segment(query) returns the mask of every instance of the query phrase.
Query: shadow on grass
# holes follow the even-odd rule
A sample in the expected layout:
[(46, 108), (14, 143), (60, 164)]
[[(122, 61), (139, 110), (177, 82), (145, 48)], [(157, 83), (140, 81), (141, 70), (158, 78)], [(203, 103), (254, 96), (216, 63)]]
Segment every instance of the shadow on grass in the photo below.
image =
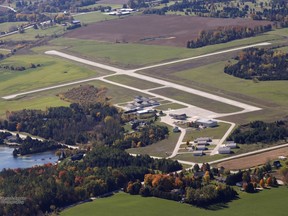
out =
[(226, 202), (218, 203), (216, 204), (212, 204), (208, 206), (199, 207), (199, 208), (210, 211), (215, 211), (225, 209), (229, 207), (228, 204), (229, 203), (239, 199), (241, 198), (237, 197), (236, 198), (230, 201)]

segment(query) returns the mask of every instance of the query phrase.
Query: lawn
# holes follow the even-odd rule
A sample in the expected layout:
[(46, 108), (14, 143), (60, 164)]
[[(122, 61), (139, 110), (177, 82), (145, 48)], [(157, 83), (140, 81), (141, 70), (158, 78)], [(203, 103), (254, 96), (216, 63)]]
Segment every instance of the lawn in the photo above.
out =
[(210, 137), (214, 139), (221, 139), (230, 127), (231, 125), (226, 123), (220, 122), (218, 123), (219, 127), (200, 129), (202, 130), (187, 129), (186, 136), (185, 134), (184, 141), (190, 140), (192, 141), (197, 138), (202, 137)]
[(35, 64), (39, 64), (42, 66), (35, 68), (30, 68), (23, 71), (8, 70), (1, 68), (0, 71), (0, 96), (5, 96), (9, 94), (22, 92), (26, 91), (45, 87), (76, 80), (83, 79), (89, 77), (94, 77), (99, 76), (98, 72), (90, 69), (85, 66), (75, 63), (70, 62), (66, 60), (52, 57), (45, 55), (18, 55), (1, 61), (1, 65), (16, 66), (23, 66), (29, 68), (31, 63)]
[(125, 75), (114, 75), (116, 76), (112, 76), (105, 78), (105, 79), (122, 84), (126, 85), (143, 90), (148, 89), (159, 87), (161, 87), (161, 85), (147, 81), (146, 81), (136, 78)]
[(198, 208), (193, 206), (176, 202), (152, 197), (146, 198), (139, 196), (134, 196), (126, 194), (122, 192), (118, 193), (111, 197), (98, 199), (94, 201), (83, 204), (64, 210), (60, 215), (63, 216), (90, 216), (94, 215), (109, 216), (143, 216), (160, 216), (158, 215), (173, 216), (177, 215), (184, 216), (192, 215), (195, 216), (241, 216), (245, 215), (258, 216), (266, 216), (270, 215), (285, 216), (287, 215), (286, 208), (286, 204), (288, 201), (288, 195), (287, 197), (288, 189), (285, 187), (281, 187), (277, 188), (274, 188), (254, 194), (248, 194), (240, 191), (240, 199), (231, 202), (226, 204), (215, 206), (209, 209)]
[(52, 45), (56, 45), (67, 46), (66, 52), (74, 53), (74, 54), (107, 64), (111, 64), (120, 67), (131, 68), (135, 68), (143, 66), (152, 65), (157, 63), (170, 61), (183, 58), (192, 57), (208, 53), (214, 52), (231, 48), (267, 41), (281, 40), (285, 36), (269, 33), (271, 34), (266, 33), (266, 34), (251, 38), (238, 40), (222, 44), (213, 45), (195, 49), (190, 49), (184, 48), (163, 46), (147, 45), (128, 43), (117, 43), (99, 42), (91, 40), (86, 40), (67, 38), (60, 38), (52, 41)]
[(154, 93), (171, 98), (189, 104), (218, 113), (225, 113), (241, 111), (241, 108), (236, 107), (231, 105), (225, 104), (218, 101), (213, 100), (193, 94), (188, 93), (174, 88), (163, 88), (157, 90), (151, 91)]

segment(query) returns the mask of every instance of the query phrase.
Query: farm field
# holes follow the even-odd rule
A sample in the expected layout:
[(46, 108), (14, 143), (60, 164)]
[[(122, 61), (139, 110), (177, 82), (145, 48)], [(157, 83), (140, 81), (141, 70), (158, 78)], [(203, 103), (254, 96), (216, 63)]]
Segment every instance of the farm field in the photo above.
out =
[(151, 92), (171, 98), (183, 102), (208, 110), (219, 113), (225, 113), (241, 111), (241, 108), (226, 104), (206, 98), (193, 94), (188, 93), (174, 88), (162, 88), (157, 90), (151, 91)]
[(0, 68), (0, 96), (4, 96), (9, 94), (16, 93), (50, 86), (58, 84), (81, 79), (89, 77), (95, 77), (101, 75), (96, 71), (92, 70), (82, 65), (73, 63), (66, 60), (59, 59), (45, 55), (19, 55), (3, 60), (1, 63), (2, 66), (6, 65), (15, 67), (19, 66), (30, 67), (31, 63), (36, 64), (34, 65), (40, 64), (40, 67), (34, 68), (30, 68), (23, 71), (16, 71)]
[(196, 56), (213, 52), (241, 46), (270, 41), (278, 41), (283, 39), (285, 35), (266, 34), (251, 38), (238, 40), (222, 44), (213, 45), (195, 49), (187, 49), (186, 46), (182, 47), (174, 47), (164, 46), (148, 45), (128, 43), (110, 43), (91, 40), (85, 40), (70, 38), (59, 38), (50, 42), (51, 45), (65, 46), (66, 48), (61, 51), (74, 54), (91, 60), (126, 68), (135, 68), (179, 59)]
[[(23, 97), (21, 97), (11, 100), (5, 100), (0, 97), (0, 118), (5, 116), (6, 111), (14, 111), (24, 109), (46, 109), (47, 107), (60, 106), (67, 106), (71, 103), (61, 100), (57, 95), (58, 94), (67, 91), (67, 90), (75, 87), (79, 87), (79, 85), (71, 85), (71, 86), (60, 88), (28, 95)], [(96, 87), (107, 87), (107, 97), (111, 98), (110, 103), (113, 104), (122, 103), (130, 101), (134, 99), (138, 95), (149, 96), (137, 91), (133, 91), (128, 89), (113, 85), (100, 81), (93, 81), (85, 83), (81, 85), (88, 84), (93, 85)]]
[[(147, 16), (143, 15), (138, 16), (129, 16), (121, 19), (117, 19), (107, 22), (100, 22), (89, 25), (83, 32), (83, 29), (77, 29), (66, 34), (66, 37), (71, 38), (94, 40), (110, 42), (138, 43), (158, 45), (175, 46), (186, 47), (186, 41), (197, 38), (200, 31), (204, 29), (207, 30), (214, 29), (220, 26), (247, 26), (252, 27), (270, 24), (270, 22), (265, 21), (259, 22), (246, 19), (231, 19), (209, 18), (199, 17), (181, 16), (165, 15), (167, 16), (151, 15)], [(146, 23), (150, 25), (142, 25)]]
[(265, 190), (255, 194), (250, 194), (239, 192), (240, 199), (232, 201), (232, 202), (218, 206), (213, 206), (208, 209), (198, 208), (188, 205), (172, 201), (151, 197), (145, 198), (138, 196), (134, 196), (120, 192), (111, 197), (103, 198), (99, 199), (67, 209), (60, 213), (61, 216), (89, 216), (95, 215), (95, 212), (100, 215), (105, 216), (112, 216), (116, 215), (121, 216), (148, 216), (146, 215), (157, 216), (161, 215), (170, 216), (178, 215), (185, 216), (191, 215), (198, 216), (238, 216), (249, 215), (258, 216), (269, 215), (286, 216), (286, 204), (288, 200), (287, 194), (288, 190), (286, 187), (281, 187), (277, 188), (273, 188), (269, 190)]
[(255, 167), (259, 165), (262, 165), (269, 161), (274, 161), (272, 160), (278, 159), (279, 156), (284, 156), (288, 155), (288, 147), (284, 147), (276, 150), (271, 150), (271, 151), (245, 157), (232, 160), (219, 163), (215, 166), (220, 167), (222, 166), (226, 168), (224, 169), (232, 170), (247, 169), (251, 167)]
[[(81, 24), (89, 24), (88, 26), (84, 26), (80, 29), (83, 31), (83, 30), (85, 31), (86, 30), (82, 28), (87, 28), (93, 23), (99, 22), (106, 21), (118, 18), (117, 16), (110, 16), (106, 14), (104, 14), (99, 11), (95, 12), (82, 13), (72, 16), (75, 18), (73, 19), (79, 20), (83, 23)], [(97, 3), (95, 6), (99, 6)]]
[(125, 75), (114, 75), (116, 76), (112, 76), (105, 78), (105, 79), (122, 84), (130, 86), (136, 88), (146, 90), (144, 89), (149, 89), (154, 88), (162, 86), (161, 85), (147, 81), (146, 81), (136, 78)]
[(58, 36), (63, 34), (64, 32), (64, 27), (59, 25), (55, 25), (57, 26), (50, 27), (46, 29), (40, 30), (42, 29), (38, 29), (36, 30), (32, 28), (25, 30), (26, 31), (22, 34), (19, 34), (19, 33), (3, 37), (1, 40), (9, 41), (13, 40), (14, 41), (24, 41), (22, 40), (29, 41), (39, 40), (35, 37), (39, 36), (40, 37), (45, 37), (49, 36), (56, 35)]

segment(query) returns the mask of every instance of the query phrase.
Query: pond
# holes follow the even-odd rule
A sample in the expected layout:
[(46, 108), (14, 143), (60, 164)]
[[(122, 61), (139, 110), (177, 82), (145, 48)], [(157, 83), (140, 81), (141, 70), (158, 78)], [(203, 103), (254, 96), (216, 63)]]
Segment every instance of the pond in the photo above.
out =
[(29, 155), (22, 156), (18, 157), (13, 157), (12, 153), (14, 149), (10, 147), (3, 145), (1, 146), (0, 147), (0, 171), (4, 168), (12, 168), (10, 169), (19, 168), (26, 168), (31, 167), (35, 165), (42, 165), (48, 163), (53, 163), (57, 162), (58, 158), (59, 157), (55, 155), (55, 152), (50, 151), (46, 152)]

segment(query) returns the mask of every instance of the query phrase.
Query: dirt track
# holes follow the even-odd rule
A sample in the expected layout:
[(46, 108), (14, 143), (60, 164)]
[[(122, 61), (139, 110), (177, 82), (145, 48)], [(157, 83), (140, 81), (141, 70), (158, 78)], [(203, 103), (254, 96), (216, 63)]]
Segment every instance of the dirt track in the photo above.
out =
[(217, 167), (221, 167), (221, 166), (225, 167), (225, 169), (229, 170), (233, 170), (244, 169), (257, 166), (258, 165), (262, 165), (266, 163), (267, 161), (277, 159), (279, 155), (280, 156), (287, 156), (288, 154), (288, 147), (284, 147), (276, 150), (272, 150), (268, 152), (266, 152), (255, 155), (245, 157), (224, 162), (217, 164)]
[(66, 37), (84, 39), (112, 42), (118, 42), (137, 43), (161, 45), (185, 47), (188, 40), (197, 38), (200, 31), (214, 29), (221, 26), (247, 26), (252, 27), (260, 25), (266, 25), (271, 22), (265, 21), (255, 21), (248, 19), (243, 19), (239, 18), (235, 19), (208, 18), (202, 17), (180, 16), (168, 15), (164, 16), (156, 15), (143, 15), (139, 16), (131, 16), (123, 18), (91, 24), (86, 27), (72, 31), (66, 34)]

